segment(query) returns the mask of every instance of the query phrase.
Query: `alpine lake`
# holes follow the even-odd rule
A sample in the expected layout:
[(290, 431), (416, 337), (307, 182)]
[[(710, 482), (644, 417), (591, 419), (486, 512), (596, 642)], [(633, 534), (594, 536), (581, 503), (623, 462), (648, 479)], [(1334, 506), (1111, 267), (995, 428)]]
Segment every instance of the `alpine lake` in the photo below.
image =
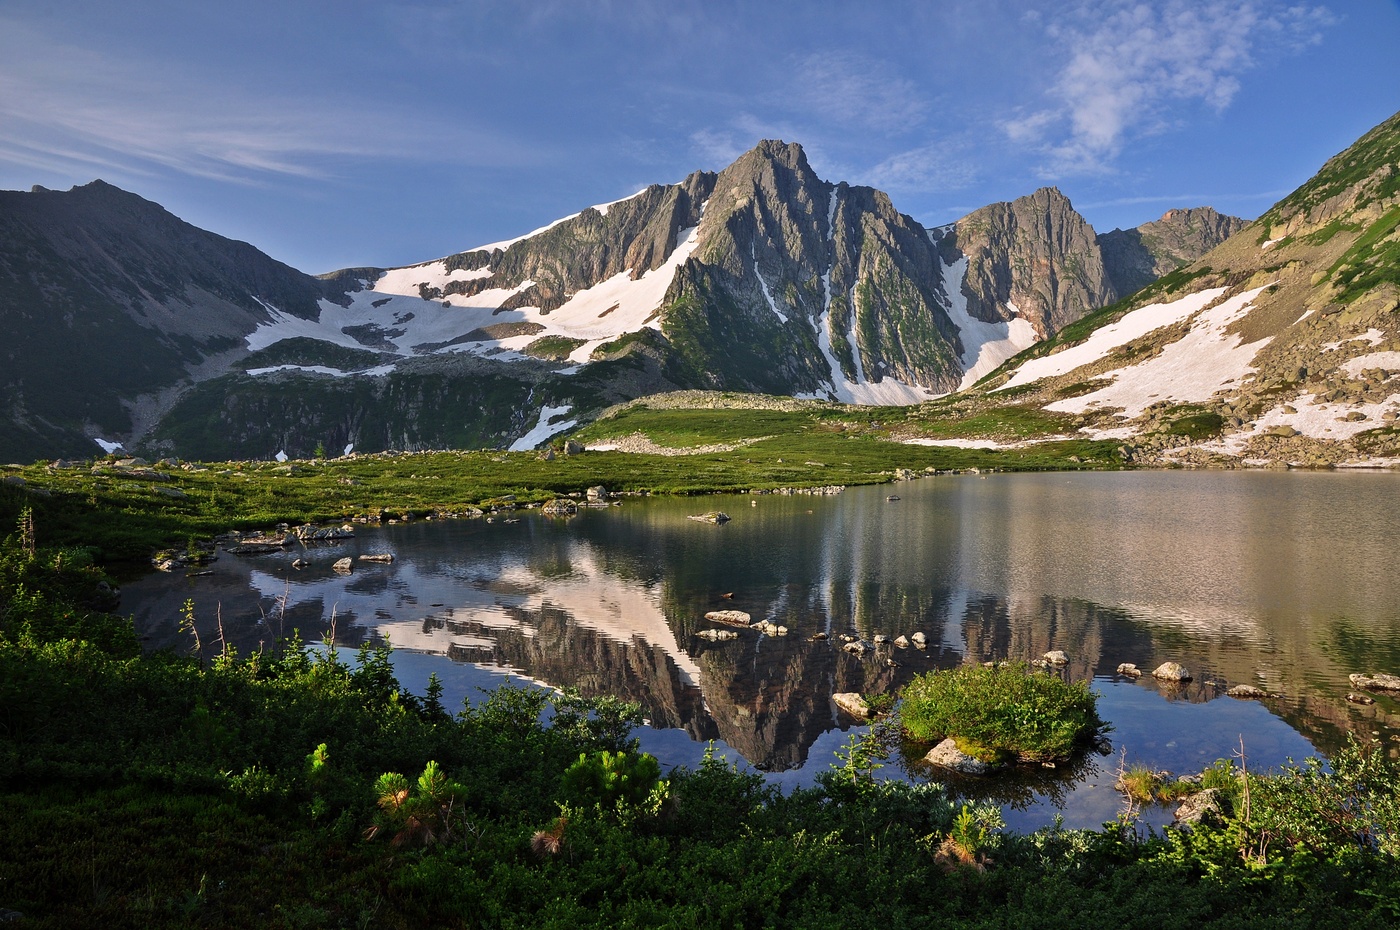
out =
[[(1140, 472), (948, 475), (819, 495), (732, 495), (696, 498), (628, 498), (563, 519), (524, 509), (478, 518), (356, 527), (356, 538), (260, 555), (220, 554), (208, 576), (150, 574), (123, 587), (122, 612), (132, 614), (147, 648), (191, 648), (179, 619), (188, 598), (206, 648), (221, 635), (244, 655), (295, 631), (311, 643), (330, 635), (344, 649), (388, 640), (401, 684), (420, 695), (436, 672), (448, 707), (479, 699), (506, 679), (639, 701), (650, 723), (636, 734), (665, 767), (699, 764), (707, 748), (787, 789), (811, 783), (867, 725), (835, 708), (833, 692), (894, 693), (917, 673), (974, 662), (1037, 661), (1049, 650), (1063, 650), (1070, 662), (1050, 672), (1093, 684), (1112, 747), (1068, 764), (958, 782), (896, 752), (875, 777), (941, 780), (963, 795), (1001, 803), (1009, 827), (1027, 832), (1061, 819), (1066, 827), (1097, 827), (1118, 815), (1124, 801), (1114, 786), (1119, 766), (1139, 764), (1184, 775), (1243, 752), (1250, 771), (1333, 751), (1352, 733), (1400, 754), (1400, 701), (1380, 693), (1370, 705), (1348, 703), (1349, 673), (1400, 672), (1400, 474), (1390, 472), (1160, 471)], [(738, 628), (735, 640), (706, 640), (706, 612), (732, 608), (788, 628), (785, 636)], [(859, 657), (842, 649), (842, 634), (869, 642), (924, 632), (926, 648), (880, 645)], [(1150, 672), (1166, 660), (1183, 664), (1194, 677), (1182, 686), (1155, 681)], [(1225, 691), (1241, 683), (1264, 690), (1264, 698), (1233, 699)], [(720, 526), (687, 518), (713, 509), (733, 518)], [(1141, 812), (1148, 825), (1169, 822), (1170, 807)], [(1115, 673), (1127, 661), (1147, 673), (1135, 680)], [(348, 575), (331, 568), (345, 556), (355, 560)], [(393, 563), (361, 561), (359, 555), (386, 553)]]

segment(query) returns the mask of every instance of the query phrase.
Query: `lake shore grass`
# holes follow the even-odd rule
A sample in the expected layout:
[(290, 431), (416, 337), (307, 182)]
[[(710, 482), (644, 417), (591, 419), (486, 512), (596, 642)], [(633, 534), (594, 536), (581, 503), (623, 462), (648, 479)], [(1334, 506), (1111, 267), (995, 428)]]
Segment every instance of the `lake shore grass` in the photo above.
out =
[[(1117, 443), (1058, 438), (1014, 448), (985, 449), (909, 444), (929, 430), (911, 425), (909, 415), (889, 424), (868, 410), (854, 419), (850, 408), (827, 405), (785, 410), (678, 410), (635, 405), (592, 424), (575, 437), (588, 448), (638, 434), (667, 451), (733, 445), (729, 451), (677, 454), (586, 451), (576, 455), (560, 452), (440, 451), (371, 454), (287, 462), (255, 461), (124, 466), (118, 455), (55, 467), (53, 463), (0, 466), (0, 525), (11, 525), (22, 505), (34, 508), (44, 544), (89, 546), (106, 562), (142, 562), (158, 548), (180, 546), (227, 531), (269, 528), (280, 523), (303, 524), (455, 513), (511, 497), (519, 504), (538, 503), (600, 485), (615, 493), (690, 495), (884, 483), (901, 474), (921, 476), (953, 471), (1019, 471), (1115, 469), (1126, 467)], [(1008, 437), (1027, 433), (1023, 418), (1012, 417)]]

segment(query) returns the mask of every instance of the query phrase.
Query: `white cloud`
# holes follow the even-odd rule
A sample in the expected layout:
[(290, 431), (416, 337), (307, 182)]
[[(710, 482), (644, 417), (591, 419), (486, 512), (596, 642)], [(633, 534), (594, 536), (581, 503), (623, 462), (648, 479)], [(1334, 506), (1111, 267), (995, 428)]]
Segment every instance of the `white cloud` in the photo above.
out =
[(796, 62), (794, 79), (783, 90), (778, 101), (841, 125), (867, 128), (883, 132), (901, 132), (915, 127), (922, 121), (928, 106), (919, 86), (913, 81), (894, 75), (884, 62), (851, 52), (823, 52), (810, 55)]
[(1167, 131), (1179, 122), (1192, 104), (1223, 112), (1240, 89), (1240, 76), (1254, 67), (1261, 51), (1292, 51), (1316, 42), (1335, 18), (1324, 8), (1268, 2), (1176, 0), (1153, 5), (1122, 0), (1099, 0), (1068, 9), (1061, 20), (1047, 26), (1046, 34), (1063, 53), (1063, 63), (1048, 91), (1046, 105), (1002, 122), (1002, 129), (1011, 141), (1034, 147), (1049, 157), (1042, 171), (1048, 176), (1107, 171), (1130, 139)]
[(918, 147), (897, 153), (868, 170), (855, 172), (853, 176), (856, 180), (878, 188), (894, 192), (909, 190), (930, 191), (954, 190), (967, 186), (977, 177), (977, 169), (956, 143), (941, 142)]

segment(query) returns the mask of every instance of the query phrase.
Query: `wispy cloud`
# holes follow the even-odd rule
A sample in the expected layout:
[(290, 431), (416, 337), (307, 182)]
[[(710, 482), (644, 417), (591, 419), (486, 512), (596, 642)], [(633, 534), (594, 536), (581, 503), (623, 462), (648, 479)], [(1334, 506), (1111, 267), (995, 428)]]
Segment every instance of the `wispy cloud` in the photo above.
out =
[(794, 76), (777, 101), (807, 114), (820, 116), (823, 120), (850, 127), (897, 133), (914, 128), (924, 119), (928, 106), (922, 90), (915, 82), (897, 75), (883, 62), (852, 52), (823, 52), (798, 59), (793, 70)]
[(947, 191), (960, 189), (971, 183), (978, 175), (977, 167), (960, 144), (949, 142), (939, 142), (910, 149), (897, 153), (865, 171), (859, 171), (853, 176), (859, 181), (892, 192), (909, 190), (930, 191)]
[(0, 158), (33, 168), (58, 172), (113, 170), (139, 176), (165, 170), (227, 182), (256, 185), (275, 178), (323, 179), (334, 175), (337, 160), (363, 158), (443, 160), (438, 153), (451, 152), (451, 160), (480, 164), (510, 164), (528, 157), (527, 150), (491, 133), (473, 132), (392, 111), (379, 113), (361, 101), (310, 99), (291, 94), (272, 97), (188, 75), (157, 74), (151, 64), (56, 41), (21, 22), (0, 19), (0, 122), (6, 131)]
[(1097, 209), (1107, 207), (1131, 206), (1160, 203), (1165, 203), (1178, 207), (1189, 204), (1210, 204), (1217, 205), (1230, 202), (1255, 201), (1275, 201), (1291, 192), (1286, 189), (1241, 193), (1193, 194), (1180, 194), (1122, 197), (1077, 204), (1082, 209)]
[(765, 120), (749, 112), (739, 112), (725, 126), (703, 128), (692, 133), (689, 138), (693, 149), (708, 168), (724, 168), (762, 139), (778, 139), (805, 143), (810, 137), (789, 122)]
[(1063, 51), (1063, 64), (1048, 91), (1046, 105), (1025, 111), (1001, 124), (1010, 141), (1036, 148), (1047, 158), (1041, 172), (1048, 177), (1108, 171), (1129, 140), (1166, 131), (1179, 122), (1183, 106), (1199, 105), (1218, 112), (1228, 107), (1240, 88), (1240, 76), (1253, 67), (1260, 53), (1293, 51), (1317, 42), (1335, 18), (1325, 7), (1235, 0), (1179, 0), (1153, 5), (1122, 0), (1098, 0), (1067, 9), (1061, 21), (1046, 26), (1046, 36)]

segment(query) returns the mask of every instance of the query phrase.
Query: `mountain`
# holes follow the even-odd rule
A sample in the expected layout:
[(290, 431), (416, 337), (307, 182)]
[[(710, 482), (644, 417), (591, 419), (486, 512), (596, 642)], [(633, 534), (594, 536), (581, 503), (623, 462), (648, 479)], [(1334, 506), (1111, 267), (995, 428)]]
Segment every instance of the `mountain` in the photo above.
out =
[(559, 220), (529, 234), (410, 267), (348, 269), (313, 279), (253, 249), (188, 225), (156, 205), (99, 181), (71, 190), (0, 193), (0, 318), (11, 335), (0, 446), (12, 458), (86, 454), (94, 438), (152, 452), (200, 458), (267, 458), (278, 452), (532, 446), (622, 400), (678, 388), (760, 391), (867, 404), (913, 404), (971, 384), (1007, 358), (1119, 296), (1117, 288), (1215, 245), (1234, 222), (1206, 210), (1187, 210), (1121, 236), (1098, 236), (1054, 188), (978, 211), (948, 228), (929, 230), (897, 210), (883, 191), (819, 179), (798, 144), (764, 140), (719, 173), (703, 172)]
[(1220, 214), (1210, 207), (1167, 211), (1159, 220), (1144, 224), (1132, 230), (1116, 229), (1097, 237), (1115, 300), (1128, 296), (1196, 259), (1244, 228), (1247, 223), (1239, 218)]
[(223, 366), (224, 360), (239, 353), (244, 337), (268, 316), (267, 304), (277, 305), (291, 318), (314, 318), (326, 293), (319, 281), (273, 260), (246, 243), (232, 241), (183, 223), (155, 204), (98, 180), (70, 191), (0, 192), (0, 322), (7, 336), (0, 382), (0, 448), (18, 459), (65, 454), (90, 455), (95, 446), (87, 436), (129, 436), (140, 431), (142, 418), (159, 411), (161, 394), (183, 379)]
[[(1400, 464), (1400, 201), (1400, 114), (1396, 114), (1329, 161), (1313, 178), (1222, 244), (1122, 302), (1095, 313), (1013, 359), (984, 384), (987, 401), (1032, 406), (1074, 417), (1069, 425), (1088, 435), (1125, 440), (1137, 458), (1165, 463)], [(1181, 225), (1198, 229), (1220, 226), (1214, 216), (1200, 215)], [(1140, 229), (1143, 240), (1178, 241), (1149, 225)], [(1106, 246), (1105, 255), (1122, 247), (1119, 243)]]

